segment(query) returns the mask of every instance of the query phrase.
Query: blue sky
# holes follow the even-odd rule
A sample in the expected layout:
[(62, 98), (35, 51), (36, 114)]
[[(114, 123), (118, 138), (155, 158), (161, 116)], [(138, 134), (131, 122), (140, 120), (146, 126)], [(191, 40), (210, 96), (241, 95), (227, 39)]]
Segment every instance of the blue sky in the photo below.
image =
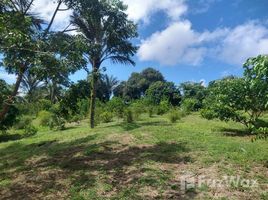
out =
[[(217, 79), (230, 74), (241, 76), (243, 72), (242, 65), (246, 58), (251, 56), (255, 56), (259, 54), (268, 53), (268, 0), (191, 0), (185, 1), (173, 0), (148, 0), (147, 4), (143, 1), (138, 0), (126, 1), (129, 6), (134, 8), (146, 11), (135, 13), (135, 9), (128, 11), (131, 18), (137, 22), (139, 26), (139, 38), (137, 43), (140, 47), (140, 49), (135, 57), (136, 67), (119, 65), (114, 65), (108, 62), (103, 65), (107, 68), (107, 73), (115, 76), (122, 80), (126, 80), (132, 72), (139, 72), (148, 67), (153, 67), (162, 72), (168, 81), (172, 81), (176, 83), (187, 81), (196, 81), (205, 80), (207, 84), (211, 80)], [(184, 6), (185, 10), (173, 16), (169, 16), (169, 12)], [(84, 77), (84, 72), (78, 72), (72, 77), (73, 81)], [(161, 2), (172, 6), (160, 5), (154, 9), (155, 4), (161, 4)], [(173, 25), (178, 25), (172, 30)], [(165, 53), (170, 49), (170, 53)]]
[[(107, 73), (116, 77), (120, 80), (126, 80), (132, 72), (139, 72), (148, 67), (152, 67), (157, 69), (162, 72), (168, 81), (172, 81), (178, 84), (185, 81), (199, 81), (203, 80), (207, 83), (212, 80), (231, 74), (239, 76), (243, 73), (242, 65), (246, 58), (260, 54), (268, 54), (268, 0), (122, 0), (129, 6), (128, 10), (129, 18), (135, 21), (138, 25), (139, 38), (135, 39), (135, 44), (140, 47), (134, 59), (136, 62), (136, 66), (115, 65), (109, 62), (104, 63), (102, 66), (107, 68)], [(54, 6), (51, 0), (37, 0), (35, 9), (42, 13), (43, 18), (49, 19)], [(57, 16), (57, 22), (54, 28), (64, 27), (68, 20), (69, 12)], [(80, 71), (71, 76), (71, 81), (77, 81), (86, 77), (85, 71)], [(0, 71), (0, 77), (12, 82), (15, 78)]]

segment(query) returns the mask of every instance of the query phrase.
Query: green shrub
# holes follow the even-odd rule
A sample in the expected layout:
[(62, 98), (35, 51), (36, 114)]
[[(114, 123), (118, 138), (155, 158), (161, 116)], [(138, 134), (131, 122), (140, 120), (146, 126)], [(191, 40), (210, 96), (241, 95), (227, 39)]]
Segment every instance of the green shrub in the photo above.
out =
[(175, 108), (171, 110), (168, 114), (168, 118), (172, 124), (173, 123), (174, 123), (186, 116), (187, 116), (187, 112), (186, 112), (183, 110), (178, 110)]
[(188, 98), (184, 99), (181, 105), (181, 108), (187, 112), (191, 112), (196, 111), (199, 109), (200, 105), (199, 101), (197, 99), (191, 98)]
[(37, 133), (38, 129), (32, 125), (28, 125), (26, 126), (25, 126), (23, 134), (24, 137), (27, 137), (35, 135)]
[(134, 121), (133, 117), (133, 113), (131, 109), (126, 109), (124, 112), (124, 121), (128, 123), (132, 123)]
[(168, 113), (168, 117), (170, 122), (173, 123), (178, 122), (176, 121), (181, 119), (181, 115), (180, 115), (179, 111), (175, 110), (173, 110)]
[(178, 110), (178, 112), (181, 118), (186, 117), (189, 113), (183, 110)]
[(78, 111), (79, 109), (79, 114), (84, 117), (88, 116), (89, 110), (89, 104), (90, 106), (89, 101), (89, 99), (79, 99), (77, 103)]
[(143, 100), (141, 99), (139, 100), (137, 100), (132, 103), (131, 102), (130, 108), (132, 111), (133, 116), (135, 120), (138, 120), (139, 119), (141, 114), (146, 112), (146, 105), (145, 105)]
[(52, 105), (51, 101), (46, 99), (40, 99), (38, 102), (39, 108), (40, 110), (44, 110), (49, 111), (51, 109)]
[(110, 112), (106, 111), (104, 112), (100, 115), (100, 117), (102, 122), (107, 123), (111, 122), (113, 118), (113, 114)]
[(54, 114), (50, 119), (48, 124), (50, 129), (59, 130), (64, 130), (65, 128), (65, 122), (64, 118), (61, 117)]
[(53, 116), (53, 115), (52, 113), (48, 111), (43, 110), (39, 112), (37, 118), (38, 121), (40, 126), (49, 126), (49, 124)]
[(79, 115), (75, 115), (69, 120), (68, 121), (68, 122), (72, 122), (79, 123), (83, 118), (83, 116)]
[(149, 106), (148, 105), (147, 110), (149, 117), (152, 117), (154, 113), (154, 107), (153, 106)]
[(266, 127), (261, 127), (259, 128), (255, 128), (253, 131), (253, 132), (256, 136), (251, 140), (254, 141), (260, 139), (266, 140), (267, 138), (268, 140), (268, 128)]
[(24, 115), (20, 117), (18, 121), (14, 126), (15, 129), (23, 129), (27, 126), (31, 124), (33, 119), (31, 118), (33, 117), (26, 115)]
[(96, 99), (95, 115), (95, 122), (94, 120), (95, 126), (96, 126), (102, 122), (101, 115), (103, 113), (106, 111), (107, 111), (107, 109), (106, 105), (102, 102), (100, 100)]
[(122, 118), (123, 118), (124, 114), (125, 104), (123, 99), (118, 97), (114, 97), (107, 103), (107, 107), (108, 111), (112, 112), (117, 116), (115, 117)]
[(166, 111), (163, 109), (161, 108), (163, 107), (158, 106), (155, 108), (156, 112), (157, 115), (161, 115), (165, 114)]
[(206, 119), (211, 120), (215, 118), (216, 116), (215, 112), (212, 110), (204, 108), (205, 109), (200, 110), (202, 111), (200, 112), (202, 117)]
[(158, 115), (162, 115), (168, 112), (170, 108), (170, 102), (169, 104), (168, 100), (162, 100), (158, 106), (156, 108), (156, 114)]

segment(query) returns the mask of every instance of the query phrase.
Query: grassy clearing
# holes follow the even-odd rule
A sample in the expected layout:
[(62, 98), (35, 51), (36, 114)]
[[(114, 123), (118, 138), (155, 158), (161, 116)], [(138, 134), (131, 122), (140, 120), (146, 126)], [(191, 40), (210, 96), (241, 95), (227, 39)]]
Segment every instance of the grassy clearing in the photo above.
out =
[[(268, 199), (268, 148), (267, 141), (261, 141), (251, 142), (251, 137), (239, 124), (204, 120), (197, 114), (192, 114), (173, 124), (169, 123), (166, 116), (149, 118), (143, 116), (141, 120), (135, 123), (129, 124), (118, 121), (100, 125), (92, 131), (86, 121), (77, 126), (69, 126), (67, 130), (56, 132), (45, 130), (40, 131), (37, 135), (19, 140), (0, 143), (0, 199), (127, 199), (243, 199)], [(247, 188), (238, 185), (231, 185), (220, 188), (214, 188), (207, 184), (203, 184), (196, 188), (190, 189), (185, 191), (181, 190), (181, 176), (189, 174), (193, 176), (204, 176), (208, 179), (218, 179), (225, 175), (258, 180), (259, 187)]]

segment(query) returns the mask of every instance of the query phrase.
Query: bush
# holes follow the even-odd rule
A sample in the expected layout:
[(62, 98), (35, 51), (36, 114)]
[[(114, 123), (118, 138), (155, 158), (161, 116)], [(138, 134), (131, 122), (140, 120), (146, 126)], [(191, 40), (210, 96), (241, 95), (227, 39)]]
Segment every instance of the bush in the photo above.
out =
[(89, 110), (89, 104), (90, 106), (89, 101), (89, 99), (79, 99), (77, 103), (78, 111), (79, 109), (79, 114), (83, 117), (84, 117), (88, 116)]
[(134, 121), (133, 117), (133, 113), (131, 109), (126, 109), (124, 112), (124, 121), (128, 123), (132, 123)]
[(53, 115), (50, 119), (48, 124), (50, 129), (59, 130), (64, 130), (65, 128), (65, 122), (64, 118), (61, 117), (56, 115)]
[(154, 112), (154, 107), (152, 106), (148, 106), (147, 110), (149, 117), (152, 117)]
[(256, 135), (255, 138), (252, 139), (252, 141), (257, 141), (255, 140), (261, 139), (263, 140), (268, 139), (268, 128), (266, 127), (259, 127), (261, 128), (257, 128), (253, 130), (253, 133)]
[(130, 108), (132, 111), (133, 116), (135, 120), (138, 120), (139, 119), (141, 114), (146, 112), (146, 105), (145, 105), (143, 100), (141, 99), (142, 100), (137, 100), (132, 103), (130, 107)]
[(52, 105), (51, 101), (46, 99), (41, 99), (38, 101), (39, 107), (42, 111), (43, 110), (49, 111), (51, 109)]
[(83, 116), (79, 115), (75, 115), (69, 120), (68, 121), (68, 122), (72, 122), (79, 123), (83, 118)]
[(54, 115), (50, 112), (43, 110), (39, 112), (37, 118), (39, 122), (39, 125), (42, 126), (49, 126), (49, 124), (53, 116)]
[(187, 112), (191, 112), (196, 111), (200, 108), (200, 104), (198, 100), (193, 98), (188, 98), (184, 99), (181, 105), (182, 109), (186, 111)]
[(125, 106), (125, 104), (123, 100), (124, 99), (122, 99), (118, 97), (114, 97), (107, 103), (107, 107), (108, 111), (112, 112), (119, 118), (123, 118)]
[(31, 116), (24, 115), (20, 117), (18, 121), (14, 126), (15, 129), (22, 129), (27, 128), (25, 127), (31, 124), (33, 119), (32, 118)]
[(173, 123), (178, 122), (176, 121), (181, 119), (181, 117), (178, 111), (177, 110), (173, 110), (168, 113), (168, 117), (171, 123)]
[(106, 111), (104, 112), (100, 115), (100, 117), (102, 122), (107, 123), (111, 122), (113, 118), (113, 114), (110, 112)]
[(178, 110), (174, 108), (175, 109), (173, 109), (168, 113), (168, 117), (171, 123), (174, 123), (186, 116), (187, 116), (187, 112), (186, 112), (183, 110)]
[(96, 126), (102, 122), (101, 118), (101, 114), (105, 112), (106, 110), (107, 112), (107, 108), (106, 108), (105, 104), (97, 99), (96, 101), (95, 116), (95, 120), (94, 122), (95, 126)]
[(205, 109), (207, 108), (203, 109), (202, 108), (201, 112), (200, 112), (202, 117), (206, 119), (211, 120), (217, 117), (216, 116), (216, 115), (214, 111), (209, 109)]
[(23, 134), (25, 138), (26, 137), (27, 137), (35, 135), (37, 133), (38, 129), (32, 125), (28, 125), (26, 126), (25, 126)]
[(156, 108), (156, 114), (158, 115), (162, 115), (168, 112), (170, 108), (170, 102), (169, 104), (168, 100), (162, 100), (158, 106)]

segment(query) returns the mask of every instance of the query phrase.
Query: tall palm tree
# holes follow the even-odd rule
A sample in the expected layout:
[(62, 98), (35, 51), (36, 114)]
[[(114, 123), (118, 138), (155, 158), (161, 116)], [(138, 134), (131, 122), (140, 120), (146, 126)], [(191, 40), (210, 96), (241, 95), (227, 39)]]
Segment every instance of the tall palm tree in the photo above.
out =
[(118, 63), (135, 65), (135, 63), (132, 59), (132, 57), (136, 52), (137, 48), (129, 40), (137, 36), (137, 31), (136, 26), (133, 22), (128, 20), (125, 11), (127, 7), (119, 0), (94, 0), (88, 1), (78, 0), (75, 7), (75, 10), (72, 16), (72, 23), (78, 30), (78, 36), (84, 49), (84, 55), (92, 67), (91, 91), (90, 100), (90, 124), (91, 128), (94, 128), (95, 105), (96, 95), (96, 83), (99, 78), (99, 70), (102, 63), (106, 60), (110, 60), (114, 63)]

